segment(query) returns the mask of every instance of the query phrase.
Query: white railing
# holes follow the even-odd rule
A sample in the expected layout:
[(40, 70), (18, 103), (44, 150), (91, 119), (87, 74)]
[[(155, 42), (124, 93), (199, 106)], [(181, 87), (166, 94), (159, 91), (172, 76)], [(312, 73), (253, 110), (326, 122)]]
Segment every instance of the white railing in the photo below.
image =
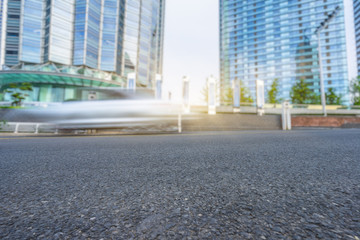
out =
[[(289, 108), (290, 108), (292, 114), (299, 115), (303, 114), (304, 115), (319, 115), (323, 114), (322, 105), (308, 105), (294, 104), (290, 104)], [(326, 108), (328, 114), (335, 115), (360, 115), (360, 106), (351, 106), (331, 105), (327, 105)], [(265, 104), (264, 109), (265, 114), (282, 114), (282, 104)], [(252, 114), (257, 113), (257, 109), (255, 105), (250, 103), (241, 104), (238, 112), (243, 113), (250, 113)], [(235, 109), (231, 106), (217, 106), (216, 112), (221, 113), (233, 113)], [(191, 112), (195, 113), (200, 112), (207, 112), (207, 106), (191, 106)]]
[[(46, 131), (45, 132), (58, 134), (58, 130), (54, 124), (46, 123), (25, 122), (4, 122), (0, 123), (0, 132), (8, 132), (16, 134), (21, 133), (19, 132), (26, 133), (32, 133), (37, 134), (39, 133), (41, 128), (42, 128), (44, 132), (44, 128), (46, 127)], [(21, 129), (21, 128), (25, 128), (26, 129)]]

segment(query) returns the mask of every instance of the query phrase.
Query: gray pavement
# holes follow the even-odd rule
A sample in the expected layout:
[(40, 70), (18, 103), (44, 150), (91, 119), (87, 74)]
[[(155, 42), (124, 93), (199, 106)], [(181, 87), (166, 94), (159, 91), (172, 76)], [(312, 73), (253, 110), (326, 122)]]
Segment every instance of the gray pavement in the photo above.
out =
[(240, 239), (360, 239), (360, 129), (340, 130), (316, 130), (283, 132), (279, 131), (211, 132), (165, 135), (108, 136), (88, 137), (0, 137), (0, 239)]

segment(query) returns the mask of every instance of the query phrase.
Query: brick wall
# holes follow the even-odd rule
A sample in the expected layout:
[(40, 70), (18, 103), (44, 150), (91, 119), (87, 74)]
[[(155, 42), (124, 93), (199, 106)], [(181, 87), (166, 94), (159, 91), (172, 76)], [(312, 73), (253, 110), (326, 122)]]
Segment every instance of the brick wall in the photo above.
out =
[(329, 116), (325, 117), (321, 116), (292, 116), (292, 126), (295, 127), (335, 127), (333, 128), (340, 127), (360, 127), (360, 117), (350, 116)]

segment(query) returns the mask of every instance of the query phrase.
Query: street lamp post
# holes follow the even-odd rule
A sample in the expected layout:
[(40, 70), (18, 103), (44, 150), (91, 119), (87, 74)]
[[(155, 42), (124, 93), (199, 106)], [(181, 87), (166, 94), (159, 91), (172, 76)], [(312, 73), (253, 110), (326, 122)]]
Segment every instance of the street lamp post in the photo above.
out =
[(330, 22), (335, 18), (338, 13), (340, 9), (340, 8), (338, 5), (333, 12), (329, 15), (328, 16), (324, 21), (320, 23), (320, 26), (316, 29), (315, 33), (317, 36), (318, 40), (318, 44), (319, 64), (319, 68), (320, 82), (321, 100), (324, 116), (327, 116), (326, 107), (326, 102), (324, 84), (322, 70), (322, 60), (321, 47), (320, 32), (329, 25)]
[(322, 61), (321, 50), (320, 31), (317, 32), (318, 44), (318, 48), (319, 60), (320, 82), (321, 100), (323, 111), (324, 116), (327, 116), (326, 107), (326, 100), (325, 95), (324, 84), (322, 70)]

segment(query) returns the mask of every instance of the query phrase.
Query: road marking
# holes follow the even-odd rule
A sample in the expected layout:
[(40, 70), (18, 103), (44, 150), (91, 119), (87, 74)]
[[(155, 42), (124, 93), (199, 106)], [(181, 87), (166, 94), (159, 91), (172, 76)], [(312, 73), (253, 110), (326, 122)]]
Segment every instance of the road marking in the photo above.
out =
[[(258, 130), (236, 131), (223, 131), (225, 132), (219, 131), (200, 132), (176, 133), (153, 133), (155, 134), (150, 133), (134, 134), (128, 133), (108, 135), (77, 135), (79, 136), (74, 135), (68, 136), (64, 135), (42, 136), (31, 136), (33, 135), (25, 136), (16, 136), (12, 135), (11, 137), (2, 137), (0, 134), (0, 140), (14, 140), (21, 139), (19, 140), (27, 139), (31, 140), (38, 139), (44, 139), (67, 138), (93, 138), (128, 137), (155, 137), (178, 136), (176, 137), (185, 136), (229, 136), (233, 135), (256, 134), (285, 134), (306, 133), (310, 132), (312, 133), (317, 132), (321, 133), (331, 131), (342, 130), (346, 131), (347, 129), (311, 129), (309, 130), (294, 130), (290, 131), (274, 130)], [(349, 129), (353, 131), (355, 129)], [(325, 132), (324, 130), (329, 130)]]
[[(289, 131), (274, 130), (264, 131), (260, 131), (253, 130), (255, 131), (246, 131), (224, 132), (207, 132), (203, 133), (199, 132), (195, 133), (185, 133), (177, 134), (179, 133), (169, 134), (160, 134), (162, 133), (154, 134), (125, 134), (103, 135), (90, 135), (72, 136), (68, 136), (64, 135), (60, 136), (25, 136), (1, 137), (0, 135), (0, 140), (22, 140), (27, 139), (31, 140), (38, 139), (43, 139), (66, 138), (98, 138), (121, 137), (155, 137), (178, 136), (176, 137), (185, 136), (229, 136), (233, 135), (254, 134), (272, 134), (276, 133), (285, 134), (289, 134), (302, 132), (304, 131), (295, 131), (297, 130)], [(322, 132), (324, 130), (314, 130)], [(310, 131), (313, 132), (315, 131)]]

